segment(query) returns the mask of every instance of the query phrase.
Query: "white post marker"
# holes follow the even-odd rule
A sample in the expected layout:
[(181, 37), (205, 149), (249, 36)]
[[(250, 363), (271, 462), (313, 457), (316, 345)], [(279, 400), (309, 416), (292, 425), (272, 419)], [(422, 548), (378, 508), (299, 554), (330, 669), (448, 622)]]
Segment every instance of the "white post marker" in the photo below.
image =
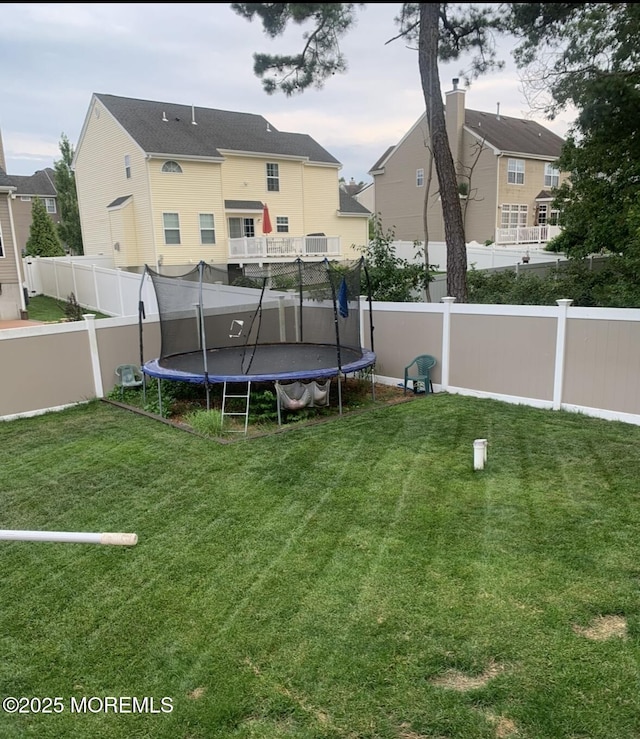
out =
[(75, 543), (85, 543), (107, 545), (134, 546), (137, 542), (137, 533), (95, 533), (73, 532), (43, 531), (17, 530), (0, 530), (0, 540)]
[(487, 460), (487, 439), (476, 439), (474, 442), (474, 470), (482, 470)]

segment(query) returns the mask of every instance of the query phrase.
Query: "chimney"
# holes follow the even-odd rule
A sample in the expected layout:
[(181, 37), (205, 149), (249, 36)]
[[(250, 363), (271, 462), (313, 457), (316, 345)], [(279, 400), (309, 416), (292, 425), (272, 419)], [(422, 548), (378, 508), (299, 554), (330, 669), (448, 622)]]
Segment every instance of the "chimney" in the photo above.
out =
[(191, 106), (192, 110), (192, 122), (191, 120), (192, 125), (197, 125), (197, 123), (195, 119), (195, 106), (193, 105)]
[(163, 122), (167, 122), (168, 120), (166, 116), (166, 112), (163, 112), (162, 120)]
[(4, 151), (1, 130), (0, 132), (0, 167), (6, 174), (6, 163)]
[(496, 120), (500, 120), (500, 104), (498, 101), (497, 106)]
[(465, 123), (465, 90), (459, 88), (459, 78), (452, 79), (453, 89), (445, 93), (446, 117), (446, 126), (449, 143), (456, 170), (459, 174), (462, 149), (463, 128)]

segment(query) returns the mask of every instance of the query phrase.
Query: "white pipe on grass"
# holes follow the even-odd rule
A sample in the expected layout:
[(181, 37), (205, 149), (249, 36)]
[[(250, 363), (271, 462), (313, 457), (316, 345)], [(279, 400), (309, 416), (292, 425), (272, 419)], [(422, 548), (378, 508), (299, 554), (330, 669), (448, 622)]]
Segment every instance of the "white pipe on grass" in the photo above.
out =
[(75, 543), (86, 543), (106, 545), (132, 546), (137, 544), (137, 533), (96, 533), (74, 532), (42, 531), (18, 530), (0, 530), (0, 540)]
[(487, 460), (487, 439), (476, 439), (474, 442), (474, 470), (482, 470)]

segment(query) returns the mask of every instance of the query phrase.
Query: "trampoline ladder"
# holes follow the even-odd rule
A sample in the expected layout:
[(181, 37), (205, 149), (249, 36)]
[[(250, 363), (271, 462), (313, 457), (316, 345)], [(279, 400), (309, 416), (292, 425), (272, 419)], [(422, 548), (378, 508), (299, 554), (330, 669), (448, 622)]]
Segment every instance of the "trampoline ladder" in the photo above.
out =
[[(245, 420), (244, 425), (244, 429), (240, 430), (236, 429), (229, 429), (229, 433), (242, 433), (247, 434), (249, 415), (251, 381), (246, 382), (247, 387), (246, 394), (232, 394), (227, 392), (227, 383), (225, 380), (223, 387), (223, 394), (221, 416), (221, 429), (224, 425), (224, 420), (226, 416), (243, 416)], [(226, 411), (226, 405), (227, 399), (245, 399), (245, 410), (236, 412)]]

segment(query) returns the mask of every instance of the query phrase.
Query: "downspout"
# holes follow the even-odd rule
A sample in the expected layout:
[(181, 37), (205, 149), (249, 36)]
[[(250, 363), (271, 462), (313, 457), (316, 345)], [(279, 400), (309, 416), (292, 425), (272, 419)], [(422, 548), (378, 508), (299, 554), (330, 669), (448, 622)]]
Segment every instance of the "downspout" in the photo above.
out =
[[(499, 204), (499, 181), (500, 165), (500, 161), (503, 156), (502, 152), (497, 155), (496, 183), (496, 209), (495, 213), (498, 214)], [(497, 243), (498, 228), (497, 219), (494, 219), (494, 244)], [(500, 218), (500, 225), (501, 223), (501, 216)]]
[(8, 207), (11, 233), (11, 237), (13, 242), (14, 257), (16, 262), (16, 266), (18, 277), (18, 289), (20, 300), (21, 312), (25, 312), (27, 308), (24, 295), (22, 267), (18, 251), (11, 200), (12, 200), (11, 194), (16, 188), (12, 187), (9, 192), (8, 197)]
[[(154, 219), (153, 196), (151, 185), (150, 164), (151, 156), (146, 153), (145, 158), (147, 184), (148, 206), (151, 229), (151, 234), (153, 253), (154, 270), (159, 273), (163, 261), (159, 261), (159, 257), (158, 253), (155, 233), (156, 231)], [(136, 246), (138, 250), (138, 258), (140, 255), (140, 245), (138, 239), (138, 224), (136, 219), (135, 224), (136, 238), (138, 242)]]

